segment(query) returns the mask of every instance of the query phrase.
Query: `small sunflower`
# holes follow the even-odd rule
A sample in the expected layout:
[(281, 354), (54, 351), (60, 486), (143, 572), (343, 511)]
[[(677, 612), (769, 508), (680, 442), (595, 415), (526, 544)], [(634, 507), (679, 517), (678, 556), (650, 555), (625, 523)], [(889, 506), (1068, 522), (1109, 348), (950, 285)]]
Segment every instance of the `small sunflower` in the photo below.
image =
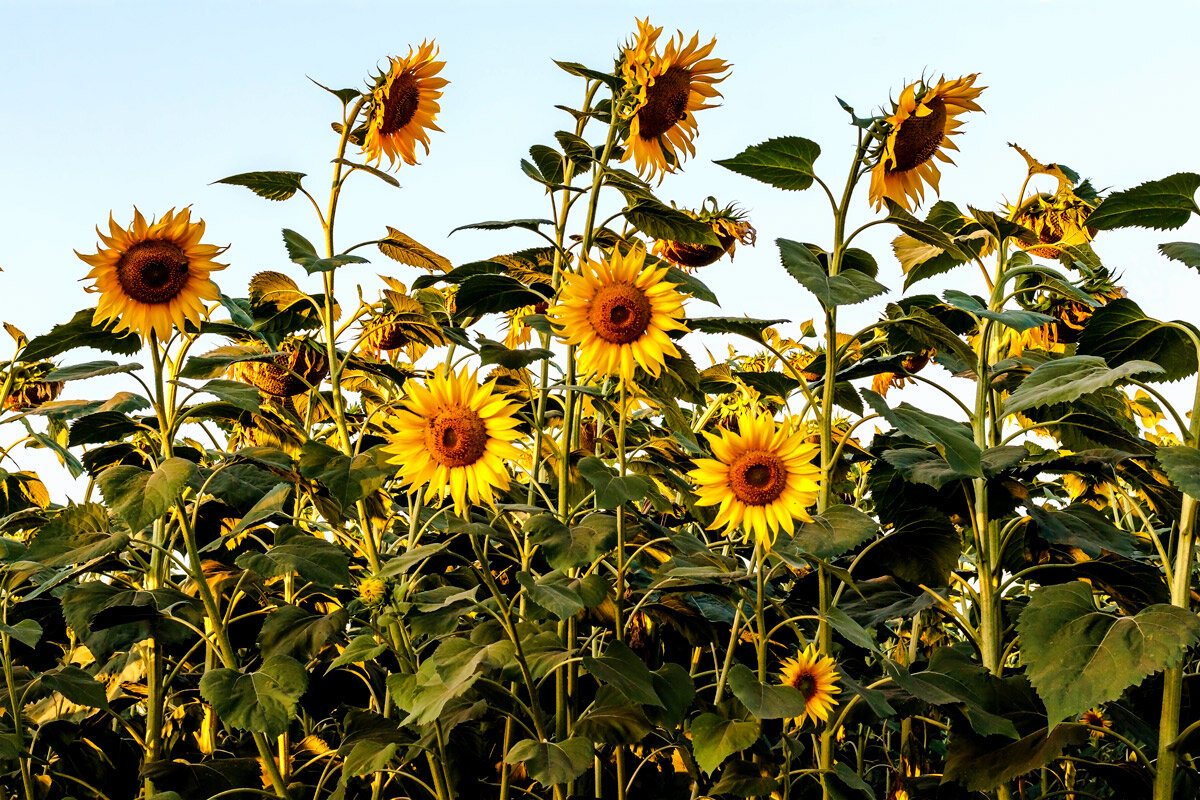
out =
[[(227, 373), (231, 378), (253, 385), (266, 395), (281, 398), (288, 398), (303, 394), (313, 387), (317, 387), (328, 373), (328, 363), (326, 357), (316, 348), (307, 344), (305, 340), (288, 338), (279, 345), (277, 354), (269, 362), (245, 361), (232, 364)], [(255, 348), (270, 352), (263, 346)]]
[(891, 388), (901, 388), (912, 382), (911, 375), (917, 373), (927, 365), (933, 352), (916, 352), (903, 359), (901, 363), (902, 371), (897, 373), (889, 372), (883, 372), (874, 376), (872, 383), (872, 390), (885, 397)]
[(726, 533), (740, 525), (761, 543), (769, 547), (781, 529), (794, 532), (794, 520), (811, 521), (807, 508), (816, 502), (819, 486), (820, 470), (810, 462), (819, 451), (819, 446), (805, 441), (804, 432), (793, 432), (789, 424), (777, 425), (769, 413), (759, 415), (747, 414), (738, 418), (738, 432), (723, 430), (717, 435), (705, 433), (716, 459), (696, 459), (696, 469), (688, 474), (697, 484), (698, 506), (718, 505), (718, 513), (710, 528), (725, 527)]
[(383, 579), (373, 576), (363, 579), (358, 585), (358, 596), (365, 606), (372, 608), (380, 607), (386, 602), (388, 593), (388, 585)]
[(1068, 184), (1055, 194), (1043, 193), (1036, 194), (1023, 202), (1015, 212), (1014, 221), (1032, 231), (1038, 240), (1021, 246), (1027, 253), (1044, 258), (1056, 258), (1061, 255), (1064, 249), (1090, 243), (1097, 230), (1086, 227), (1086, 221), (1096, 206), (1075, 195)]
[[(1081, 714), (1080, 723), (1086, 725), (1107, 730), (1113, 727), (1112, 721), (1104, 717), (1102, 709), (1098, 708), (1093, 708)], [(1104, 732), (1100, 730), (1090, 730), (1090, 736), (1097, 739), (1104, 737)]]
[(708, 198), (713, 201), (713, 208), (702, 207), (699, 211), (682, 210), (685, 214), (710, 226), (720, 244), (693, 244), (670, 240), (657, 240), (652, 253), (663, 257), (679, 268), (688, 271), (713, 264), (727, 253), (732, 260), (737, 243), (753, 246), (756, 239), (756, 230), (733, 205), (718, 209), (713, 198)]
[(781, 684), (793, 687), (803, 695), (806, 706), (804, 714), (797, 719), (802, 723), (805, 716), (817, 724), (827, 721), (831, 710), (837, 703), (833, 696), (841, 692), (841, 688), (835, 684), (838, 680), (833, 659), (819, 654), (812, 643), (794, 657), (782, 661)]
[(392, 463), (399, 466), (399, 476), (412, 493), (427, 485), (425, 502), (443, 496), (448, 488), (457, 515), (465, 515), (468, 497), (473, 504), (494, 504), (494, 490), (507, 490), (510, 480), (504, 461), (519, 459), (522, 453), (511, 443), (518, 438), (516, 408), (503, 393), (496, 389), (494, 381), (479, 386), (475, 375), (464, 370), (457, 374), (440, 370), (423, 385), (409, 380), (404, 406), (391, 421), (394, 432), (384, 450)]
[(622, 51), (620, 70), (633, 101), (623, 113), (630, 120), (623, 161), (633, 158), (638, 172), (652, 177), (674, 171), (684, 154), (694, 155), (693, 140), (698, 132), (693, 112), (715, 106), (708, 100), (721, 96), (713, 85), (722, 81), (730, 65), (721, 59), (709, 57), (716, 44), (715, 37), (708, 45), (700, 46), (698, 32), (685, 46), (682, 31), (669, 40), (660, 54), (657, 43), (663, 28), (651, 26), (647, 19), (638, 21), (638, 34)]
[(671, 331), (687, 331), (682, 321), (684, 295), (675, 290), (677, 285), (664, 281), (668, 267), (656, 268), (645, 264), (645, 250), (640, 245), (623, 254), (615, 250), (606, 261), (583, 259), (579, 272), (567, 274), (556, 305), (547, 311), (565, 342), (580, 346), (580, 365), (585, 375), (618, 375), (622, 380), (631, 381), (637, 365), (658, 378), (667, 355), (678, 357), (680, 353), (667, 334)]
[(954, 163), (945, 150), (958, 150), (950, 139), (962, 124), (957, 117), (966, 112), (983, 110), (975, 101), (985, 87), (974, 88), (978, 73), (950, 81), (942, 78), (935, 87), (919, 81), (906, 87), (887, 122), (889, 130), (880, 148), (878, 161), (873, 169), (869, 197), (876, 208), (882, 207), (884, 198), (891, 199), (906, 209), (911, 209), (910, 199), (918, 205), (923, 200), (925, 183), (937, 191), (941, 174), (934, 159)]
[(436, 60), (439, 50), (432, 41), (426, 41), (415, 51), (410, 47), (407, 57), (390, 57), (388, 72), (379, 77), (371, 95), (367, 126), (363, 146), (368, 161), (380, 162), (385, 154), (393, 166), (398, 159), (409, 165), (416, 165), (416, 144), (421, 143), (427, 155), (429, 151), (429, 130), (441, 131), (434, 122), (441, 108), (437, 101), (448, 81), (437, 76), (446, 63)]
[(167, 339), (173, 326), (182, 330), (188, 320), (197, 326), (204, 311), (203, 301), (218, 300), (218, 290), (208, 273), (227, 267), (212, 261), (227, 248), (199, 243), (206, 229), (203, 220), (192, 223), (190, 207), (178, 212), (171, 208), (159, 221), (150, 224), (135, 207), (133, 224), (128, 228), (121, 228), (110, 215), (108, 237), (96, 229), (103, 246), (96, 255), (75, 254), (93, 268), (86, 276), (96, 282), (86, 290), (101, 293), (93, 322), (98, 325), (115, 319), (114, 331), (129, 330), (145, 335), (153, 332), (160, 339)]

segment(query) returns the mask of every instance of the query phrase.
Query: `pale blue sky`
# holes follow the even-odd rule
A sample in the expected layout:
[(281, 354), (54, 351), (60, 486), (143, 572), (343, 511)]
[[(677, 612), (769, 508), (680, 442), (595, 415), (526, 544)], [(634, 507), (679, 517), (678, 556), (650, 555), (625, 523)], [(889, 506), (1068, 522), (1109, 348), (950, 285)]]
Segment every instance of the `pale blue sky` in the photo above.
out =
[[(1196, 3), (1036, 2), (983, 3), (807, 2), (202, 3), (0, 2), (0, 268), (0, 316), (34, 336), (93, 302), (79, 281), (88, 269), (71, 251), (94, 248), (94, 226), (113, 212), (124, 224), (134, 204), (149, 215), (189, 203), (208, 222), (208, 242), (228, 244), (230, 268), (215, 276), (228, 295), (241, 295), (252, 273), (283, 268), (308, 287), (318, 284), (288, 263), (278, 233), (285, 226), (316, 236), (310, 209), (302, 198), (271, 204), (238, 187), (208, 185), (222, 176), (261, 168), (306, 171), (310, 189), (323, 194), (336, 141), (328, 126), (339, 110), (335, 100), (305, 80), (307, 74), (331, 87), (359, 86), (378, 63), (427, 37), (437, 38), (449, 80), (430, 156), (398, 172), (399, 192), (365, 176), (349, 186), (338, 220), (342, 246), (378, 236), (389, 223), (459, 263), (538, 244), (523, 233), (448, 232), (458, 225), (488, 219), (548, 216), (547, 200), (517, 166), (531, 144), (548, 142), (571, 121), (553, 105), (578, 103), (582, 83), (553, 66), (552, 57), (605, 68), (643, 15), (655, 24), (719, 38), (716, 54), (733, 63), (722, 107), (701, 113), (697, 157), (659, 187), (661, 198), (695, 206), (710, 194), (745, 206), (759, 232), (759, 245), (700, 273), (722, 299), (723, 313), (696, 303), (691, 314), (725, 313), (804, 320), (816, 307), (779, 267), (773, 240), (780, 236), (828, 244), (830, 227), (823, 196), (775, 191), (710, 163), (775, 135), (803, 135), (822, 144), (817, 172), (840, 185), (854, 136), (834, 94), (866, 113), (920, 75), (982, 73), (984, 114), (968, 114), (956, 167), (945, 169), (942, 197), (988, 209), (1018, 190), (1025, 164), (1005, 143), (1017, 141), (1042, 160), (1065, 162), (1103, 187), (1121, 188), (1199, 166), (1193, 139), (1197, 126), (1195, 39), (1200, 10)], [(1196, 225), (1179, 232), (1113, 232), (1098, 239), (1097, 249), (1150, 314), (1195, 320), (1200, 276), (1154, 253), (1157, 242), (1200, 239)], [(902, 284), (887, 242), (895, 233), (878, 226), (859, 240), (881, 260), (880, 281), (896, 289)], [(417, 272), (381, 258), (340, 272), (343, 284), (359, 276), (372, 287), (378, 270), (410, 282)], [(925, 285), (926, 292), (954, 285), (978, 292), (976, 276), (964, 271)], [(847, 328), (877, 316), (883, 303), (871, 301), (848, 312)], [(71, 397), (99, 392), (101, 385), (74, 384)], [(863, 186), (859, 221), (871, 219)]]

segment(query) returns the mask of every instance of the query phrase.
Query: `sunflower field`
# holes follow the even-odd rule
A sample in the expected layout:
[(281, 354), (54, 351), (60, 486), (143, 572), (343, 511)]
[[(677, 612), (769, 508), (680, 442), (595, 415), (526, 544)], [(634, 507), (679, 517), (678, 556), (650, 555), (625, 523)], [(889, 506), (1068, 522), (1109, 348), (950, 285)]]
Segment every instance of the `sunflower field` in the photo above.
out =
[[(374, 239), (353, 244), (336, 235), (340, 201), (364, 180), (394, 186), (437, 146), (445, 66), (432, 40), (387, 60), (363, 88), (313, 90), (332, 111), (330, 183), (297, 171), (241, 172), (215, 182), (286, 206), (296, 221), (281, 233), (289, 271), (258, 271), (246, 287), (217, 286), (225, 251), (194, 208), (114, 210), (93, 243), (73, 242), (95, 303), (34, 337), (5, 322), (12, 343), (0, 370), (0, 795), (28, 800), (616, 798), (826, 800), (1189, 798), (1200, 796), (1200, 628), (1195, 557), (1200, 473), (1200, 327), (1157, 318), (1126, 292), (1091, 243), (1115, 228), (1179, 229), (1199, 214), (1200, 174), (1184, 172), (1104, 191), (1068, 167), (1012, 144), (1013, 184), (1007, 197), (940, 198), (937, 187), (986, 91), (979, 75), (922, 77), (871, 113), (830, 102), (848, 134), (832, 153), (800, 134), (747, 142), (742, 152), (704, 154), (743, 181), (827, 198), (829, 213), (774, 241), (779, 267), (759, 288), (811, 297), (822, 312), (811, 321), (694, 314), (697, 301), (717, 302), (703, 269), (757, 243), (752, 219), (731, 197), (682, 208), (663, 198), (696, 151), (706, 109), (719, 105), (729, 68), (714, 39), (657, 28), (645, 19), (601, 69), (559, 60), (579, 90), (559, 106), (563, 125), (519, 163), (545, 204), (480, 222), (446, 219), (486, 242), (478, 260), (455, 264), (381, 216)], [(49, 456), (82, 490), (52, 500), (49, 477), (19, 466), (29, 448)], [(499, 254), (486, 249), (487, 231), (520, 232), (528, 248)], [(1165, 242), (1161, 254), (1200, 270), (1200, 243)], [(859, 234), (886, 225), (891, 252), (868, 253)], [(961, 288), (922, 294), (922, 281), (954, 271)], [(869, 323), (856, 330), (838, 312), (874, 304)]]

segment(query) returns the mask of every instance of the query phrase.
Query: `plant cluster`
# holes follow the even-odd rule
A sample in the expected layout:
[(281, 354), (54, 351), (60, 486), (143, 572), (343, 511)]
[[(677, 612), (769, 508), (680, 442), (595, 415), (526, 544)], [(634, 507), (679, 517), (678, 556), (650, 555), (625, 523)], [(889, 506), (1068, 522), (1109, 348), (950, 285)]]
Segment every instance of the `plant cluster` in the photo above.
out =
[[(292, 273), (258, 272), (241, 298), (217, 288), (222, 255), (191, 208), (107, 223), (94, 253), (79, 253), (99, 302), (33, 340), (6, 323), (16, 349), (0, 374), (5, 439), (0, 472), (0, 783), (8, 795), (30, 799), (405, 798), (1052, 798), (1193, 797), (1200, 789), (1193, 596), (1200, 462), (1200, 383), (1191, 409), (1175, 407), (1163, 385), (1196, 376), (1200, 328), (1147, 315), (1091, 248), (1103, 231), (1132, 226), (1175, 230), (1199, 214), (1193, 172), (1106, 194), (1069, 168), (1015, 148), (1011, 201), (932, 202), (940, 175), (983, 91), (977, 75), (912, 82), (879, 114), (862, 118), (843, 102), (853, 136), (840, 186), (815, 167), (822, 148), (798, 135), (768, 140), (716, 164), (787, 192), (814, 190), (828, 197), (831, 220), (778, 240), (781, 290), (810, 293), (822, 312), (810, 322), (690, 314), (691, 299), (717, 302), (699, 270), (756, 242), (747, 214), (712, 197), (692, 210), (659, 199), (663, 183), (694, 155), (700, 120), (729, 71), (713, 40), (664, 33), (643, 20), (608, 71), (557, 61), (582, 87), (552, 145), (534, 144), (520, 169), (545, 190), (546, 216), (465, 224), (454, 230), (526, 230), (531, 248), (456, 265), (397, 228), (348, 248), (334, 237), (339, 202), (352, 177), (387, 182), (429, 150), (446, 82), (432, 41), (390, 60), (365, 89), (326, 89), (339, 105), (329, 200), (319, 201), (302, 172), (250, 172), (221, 179), (272, 201), (309, 200), (313, 217), (282, 234)], [(905, 292), (860, 331), (839, 330), (839, 310), (883, 296), (877, 257), (853, 245), (866, 228), (891, 225)], [(64, 505), (18, 462), (24, 447), (47, 449), (87, 490)], [(120, 374), (130, 390), (97, 399), (59, 399), (67, 384)], [(391, 260), (377, 297), (343, 285), (369, 254)], [(954, 269), (966, 288), (921, 295), (910, 288)], [(1164, 243), (1163, 254), (1200, 269), (1200, 244)], [(910, 383), (929, 387), (930, 409), (897, 399)], [(743, 344), (701, 364), (717, 333)], [(507, 320), (503, 342), (478, 332), (498, 314)], [(84, 347), (125, 358), (81, 362)]]

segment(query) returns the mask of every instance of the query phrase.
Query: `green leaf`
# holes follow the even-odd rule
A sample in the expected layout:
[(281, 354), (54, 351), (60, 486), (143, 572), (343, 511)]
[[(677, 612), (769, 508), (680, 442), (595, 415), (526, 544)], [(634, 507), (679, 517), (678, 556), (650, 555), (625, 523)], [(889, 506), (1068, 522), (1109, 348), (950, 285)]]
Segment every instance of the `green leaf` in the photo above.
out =
[(541, 225), (554, 225), (553, 221), (546, 219), (517, 219), (504, 221), (487, 221), (459, 226), (450, 232), (452, 234), (461, 230), (473, 229), (484, 230), (502, 230), (517, 227), (536, 232)]
[(153, 472), (132, 466), (116, 466), (108, 468), (98, 476), (97, 482), (107, 503), (129, 526), (132, 531), (137, 532), (165, 514), (180, 496), (197, 469), (192, 462), (176, 457), (165, 461)]
[(671, 266), (665, 276), (665, 281), (676, 285), (678, 289), (689, 294), (693, 297), (719, 306), (718, 298), (706, 284), (699, 280), (696, 276)]
[(889, 211), (889, 215), (885, 221), (893, 223), (906, 234), (920, 242), (931, 245), (949, 256), (958, 263), (967, 260), (967, 256), (958, 248), (948, 233), (936, 225), (921, 221), (910, 214), (901, 206), (890, 198), (885, 198), (885, 203)]
[(616, 508), (622, 505), (642, 500), (655, 491), (650, 479), (637, 475), (627, 475), (619, 478), (616, 471), (609, 467), (599, 458), (589, 456), (582, 459), (578, 465), (579, 472), (585, 478), (595, 491), (597, 504), (603, 508)]
[(582, 138), (572, 133), (565, 131), (557, 131), (555, 136), (567, 158), (575, 164), (578, 172), (589, 169), (596, 159), (591, 146)]
[(760, 144), (751, 146), (732, 158), (713, 161), (717, 164), (738, 173), (783, 190), (803, 190), (810, 187), (814, 179), (813, 165), (821, 151), (818, 143), (799, 137), (790, 136), (771, 139)]
[(698, 766), (707, 774), (711, 774), (731, 755), (750, 747), (759, 739), (759, 722), (752, 720), (729, 720), (715, 714), (706, 712), (693, 719), (690, 728), (694, 756)]
[(1152, 605), (1132, 616), (1119, 616), (1098, 610), (1094, 605), (1091, 586), (1077, 582), (1042, 587), (1036, 592), (1018, 620), (1022, 658), (1027, 667), (1028, 677), (1046, 706), (1049, 727), (1101, 703), (1118, 699), (1127, 688), (1138, 684), (1150, 674), (1178, 665), (1186, 649), (1200, 640), (1200, 619), (1188, 610), (1165, 604)]
[(557, 570), (588, 566), (598, 558), (612, 549), (616, 539), (615, 518), (592, 513), (576, 527), (570, 528), (550, 514), (541, 514), (526, 521), (524, 531), (529, 534), (533, 543), (539, 545), (542, 554), (551, 567)]
[(831, 308), (842, 305), (853, 305), (888, 291), (886, 287), (876, 281), (864, 272), (849, 270), (834, 276), (829, 276), (808, 245), (781, 238), (776, 240), (780, 250), (782, 263), (787, 272), (809, 291), (817, 297), (824, 307)]
[(383, 170), (366, 164), (357, 163), (344, 158), (335, 158), (330, 162), (339, 164), (363, 171), (367, 172), (396, 188), (400, 188), (400, 183), (395, 177)]
[(537, 144), (530, 147), (529, 153), (541, 174), (550, 185), (561, 185), (564, 180), (563, 155), (551, 147), (544, 145)]
[(206, 672), (200, 682), (200, 694), (213, 708), (221, 720), (233, 728), (266, 734), (275, 738), (286, 732), (292, 719), (296, 718), (297, 702), (307, 688), (307, 675), (302, 664), (287, 656), (277, 655), (266, 659), (258, 671), (246, 673), (231, 669), (216, 669)]
[(273, 516), (286, 514), (286, 504), (291, 495), (292, 485), (286, 482), (282, 482), (277, 484), (258, 500), (255, 504), (242, 518), (230, 533), (230, 537), (235, 536), (243, 531), (259, 524)]
[(552, 352), (546, 348), (511, 349), (500, 343), (485, 339), (481, 339), (479, 343), (479, 357), (481, 366), (496, 364), (506, 369), (522, 369), (538, 361), (552, 356)]
[(1155, 456), (1172, 482), (1185, 493), (1196, 498), (1200, 498), (1200, 451), (1192, 447), (1179, 446), (1175, 447), (1160, 447)]
[(536, 781), (546, 786), (559, 785), (573, 780), (581, 775), (591, 766), (594, 754), (592, 743), (581, 737), (574, 737), (561, 742), (539, 742), (533, 739), (525, 739), (514, 745), (505, 756), (505, 764), (524, 763), (527, 774)]
[(768, 329), (778, 324), (790, 322), (785, 319), (762, 320), (745, 317), (699, 317), (687, 319), (687, 324), (691, 330), (708, 333), (733, 334), (742, 336), (758, 343), (763, 343), (763, 333)]
[(371, 775), (387, 768), (397, 752), (398, 744), (394, 742), (384, 743), (366, 740), (362, 740), (354, 743), (343, 762), (343, 771), (344, 775), (356, 777)]
[(1158, 248), (1161, 253), (1169, 258), (1179, 261), (1192, 269), (1200, 270), (1200, 244), (1185, 242), (1161, 243)]
[(974, 730), (984, 736), (996, 735), (1014, 739), (1018, 737), (1018, 732), (1012, 721), (989, 710), (993, 697), (1005, 691), (1003, 683), (953, 647), (942, 647), (935, 651), (926, 670), (911, 674), (902, 666), (889, 661), (884, 662), (885, 673), (907, 693), (925, 702), (938, 706), (953, 705), (961, 710)]
[(261, 349), (251, 346), (228, 345), (216, 348), (200, 356), (190, 356), (180, 374), (181, 379), (203, 379), (214, 378), (222, 374), (233, 364), (252, 361), (265, 362), (273, 361), (274, 354), (263, 353)]
[(387, 646), (377, 640), (375, 635), (370, 633), (362, 633), (352, 639), (342, 652), (330, 665), (326, 672), (353, 663), (362, 663), (375, 660), (387, 650)]
[(44, 376), (41, 380), (67, 382), (105, 375), (121, 373), (130, 373), (142, 369), (142, 365), (135, 363), (121, 365), (114, 361), (102, 360), (56, 369)]
[(868, 631), (839, 608), (831, 607), (824, 615), (825, 620), (843, 637), (848, 641), (857, 646), (873, 652), (879, 653), (878, 646)]
[(630, 224), (652, 239), (669, 240), (686, 244), (719, 246), (720, 242), (709, 224), (696, 219), (678, 210), (653, 200), (641, 200), (626, 209), (624, 215)]
[(555, 64), (568, 73), (591, 80), (600, 81), (612, 89), (619, 91), (623, 86), (623, 80), (611, 74), (589, 68), (576, 62), (554, 60)]
[(1061, 724), (1048, 733), (1044, 727), (1016, 741), (997, 748), (988, 738), (968, 735), (957, 735), (952, 738), (947, 758), (944, 779), (961, 783), (968, 791), (987, 792), (1002, 784), (1057, 760), (1067, 745), (1084, 745), (1088, 740), (1087, 729), (1075, 724)]
[(21, 359), (29, 362), (48, 359), (79, 347), (88, 347), (119, 355), (133, 355), (141, 350), (142, 342), (139, 336), (127, 331), (119, 335), (112, 331), (113, 321), (103, 325), (94, 325), (95, 308), (89, 308), (77, 312), (68, 323), (55, 325), (49, 333), (33, 338), (21, 352)]
[(915, 448), (902, 448), (883, 452), (882, 457), (890, 464), (909, 482), (925, 484), (937, 489), (952, 481), (970, 478), (969, 474), (953, 469), (947, 461), (934, 452), (928, 450)]
[(260, 413), (263, 403), (263, 398), (257, 389), (253, 386), (235, 381), (218, 379), (207, 381), (200, 389), (217, 397), (224, 401), (244, 410), (253, 413)]
[(620, 642), (612, 641), (600, 657), (584, 656), (583, 667), (600, 682), (613, 687), (631, 701), (645, 705), (663, 707), (663, 703), (655, 691), (653, 674), (641, 659), (628, 647)]
[(1179, 228), (1188, 222), (1193, 213), (1200, 214), (1193, 197), (1200, 186), (1200, 175), (1193, 173), (1178, 173), (1160, 180), (1147, 182), (1127, 190), (1110, 194), (1088, 217), (1087, 226), (1103, 230), (1134, 226), (1161, 230)]
[(864, 389), (862, 393), (868, 404), (898, 430), (920, 441), (937, 446), (940, 453), (956, 471), (975, 477), (984, 477), (981, 464), (981, 451), (974, 442), (970, 430), (964, 425), (944, 417), (928, 413), (904, 402), (894, 409), (889, 408), (883, 398), (873, 391)]
[(14, 625), (0, 624), (0, 633), (6, 634), (12, 638), (31, 648), (35, 647), (41, 638), (43, 630), (41, 625), (33, 619), (23, 619)]
[(139, 425), (126, 415), (115, 411), (102, 411), (83, 416), (71, 425), (67, 444), (71, 447), (87, 444), (104, 444), (116, 442), (142, 429)]
[(274, 546), (263, 553), (249, 552), (239, 555), (235, 561), (237, 566), (250, 570), (266, 578), (280, 577), (295, 573), (306, 580), (329, 586), (349, 585), (352, 580), (348, 568), (349, 558), (347, 553), (336, 545), (291, 525), (284, 525), (276, 531)]
[(735, 695), (756, 718), (763, 719), (796, 718), (804, 715), (807, 705), (804, 695), (794, 687), (787, 685), (760, 683), (752, 671), (743, 664), (737, 664), (730, 671), (728, 677), (729, 686)]
[(37, 680), (40, 687), (60, 694), (71, 702), (101, 709), (108, 707), (106, 691), (104, 685), (96, 680), (93, 676), (78, 667), (66, 666), (42, 674)]
[(111, 532), (107, 508), (97, 503), (69, 506), (58, 512), (42, 526), (29, 544), (29, 548), (23, 557), (30, 561), (37, 562), (49, 567), (58, 567), (73, 564), (82, 564), (121, 550), (129, 543), (129, 536), (124, 532)]
[(978, 317), (996, 321), (1019, 332), (1043, 326), (1055, 321), (1054, 317), (1036, 312), (1018, 309), (996, 312), (988, 310), (979, 299), (956, 290), (948, 290), (943, 293), (947, 303), (952, 306), (969, 312)]
[(310, 275), (322, 272), (332, 271), (338, 267), (352, 263), (370, 263), (368, 259), (360, 256), (349, 254), (340, 254), (329, 258), (305, 259), (298, 262), (306, 271)]
[(304, 477), (318, 481), (328, 490), (330, 496), (344, 509), (350, 508), (358, 501), (364, 499), (380, 488), (396, 472), (396, 467), (387, 463), (387, 457), (380, 446), (376, 446), (351, 458), (332, 447), (315, 440), (310, 440), (302, 446), (299, 457), (298, 470)]
[(1197, 368), (1196, 349), (1188, 335), (1180, 328), (1187, 323), (1175, 322), (1163, 322), (1146, 316), (1137, 304), (1125, 298), (1115, 300), (1095, 310), (1080, 336), (1077, 349), (1077, 354), (1099, 356), (1112, 366), (1118, 366), (1133, 360), (1152, 361), (1164, 369), (1162, 380), (1175, 381), (1195, 373)]
[(592, 705), (576, 721), (573, 732), (594, 742), (609, 744), (634, 744), (642, 740), (654, 727), (640, 705), (631, 703), (613, 687), (601, 686)]
[(305, 174), (296, 172), (278, 171), (260, 171), (237, 174), (216, 181), (212, 183), (244, 186), (260, 196), (273, 201), (282, 201), (288, 199), (301, 189), (302, 183)]
[(857, 508), (847, 505), (833, 505), (821, 514), (813, 516), (813, 522), (799, 523), (792, 541), (799, 550), (825, 560), (830, 559), (850, 551), (879, 533), (879, 525), (873, 518)]
[(284, 228), (282, 232), (284, 243), (288, 256), (293, 262), (300, 263), (306, 260), (311, 261), (319, 258), (314, 245), (301, 234), (293, 230)]
[(530, 573), (522, 571), (517, 576), (518, 581), (525, 590), (530, 600), (551, 613), (560, 620), (566, 620), (584, 609), (586, 605), (577, 588), (579, 580), (569, 578), (563, 572), (555, 571), (539, 578), (534, 578)]
[(291, 656), (306, 662), (315, 656), (334, 640), (342, 638), (344, 629), (349, 619), (349, 612), (343, 607), (324, 615), (316, 614), (294, 605), (283, 604), (277, 607), (268, 614), (264, 622), (257, 641), (260, 651), (264, 657), (279, 655)]
[(1009, 396), (1001, 413), (1006, 416), (1030, 409), (1058, 403), (1068, 403), (1082, 396), (1121, 382), (1135, 375), (1159, 374), (1164, 371), (1161, 367), (1148, 361), (1128, 361), (1110, 369), (1103, 358), (1087, 355), (1077, 355), (1049, 361), (1036, 367)]
[(1137, 553), (1132, 536), (1109, 522), (1107, 516), (1091, 506), (1081, 503), (1075, 503), (1062, 510), (1049, 510), (1030, 503), (1026, 508), (1036, 523), (1039, 536), (1049, 542), (1079, 548), (1093, 558), (1099, 558), (1103, 550), (1133, 558)]
[(524, 306), (535, 305), (546, 300), (544, 296), (512, 277), (499, 274), (480, 274), (469, 277), (462, 282), (455, 297), (455, 303), (459, 314), (470, 316), (481, 316), (488, 313), (507, 312)]

